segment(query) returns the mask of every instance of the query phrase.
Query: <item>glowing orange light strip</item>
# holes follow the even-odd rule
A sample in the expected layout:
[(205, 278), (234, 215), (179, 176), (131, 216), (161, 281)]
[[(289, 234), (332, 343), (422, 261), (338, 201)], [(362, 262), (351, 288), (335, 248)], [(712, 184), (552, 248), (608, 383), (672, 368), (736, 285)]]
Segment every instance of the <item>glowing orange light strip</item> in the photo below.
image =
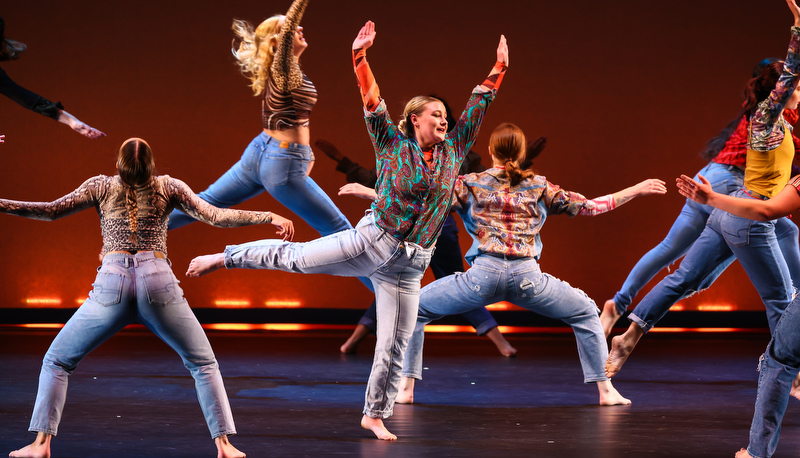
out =
[(507, 310), (511, 309), (511, 307), (509, 303), (505, 302), (500, 302), (492, 304), (491, 304), (484, 307), (488, 310)]
[(717, 305), (707, 304), (705, 305), (699, 305), (698, 308), (699, 311), (732, 311), (738, 309), (732, 305)]
[(25, 298), (24, 303), (31, 305), (59, 305), (63, 301), (59, 298), (37, 298)]
[(273, 308), (298, 308), (302, 306), (302, 304), (300, 301), (292, 300), (269, 300), (265, 302), (266, 307)]
[(235, 308), (250, 307), (250, 301), (244, 300), (222, 299), (224, 300), (214, 300), (214, 304), (219, 307), (228, 307)]

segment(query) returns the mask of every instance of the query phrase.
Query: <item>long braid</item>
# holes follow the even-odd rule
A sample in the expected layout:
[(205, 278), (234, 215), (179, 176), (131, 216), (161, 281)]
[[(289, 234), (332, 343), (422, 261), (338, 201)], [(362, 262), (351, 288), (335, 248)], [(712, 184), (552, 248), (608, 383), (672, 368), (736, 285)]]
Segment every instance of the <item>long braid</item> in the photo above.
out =
[(131, 232), (130, 242), (134, 245), (138, 244), (137, 230), (138, 226), (138, 204), (136, 188), (149, 184), (152, 185), (152, 176), (154, 165), (152, 152), (148, 144), (140, 138), (130, 138), (124, 143), (120, 149), (118, 161), (118, 169), (121, 180), (125, 186), (126, 192), (125, 198), (129, 224)]

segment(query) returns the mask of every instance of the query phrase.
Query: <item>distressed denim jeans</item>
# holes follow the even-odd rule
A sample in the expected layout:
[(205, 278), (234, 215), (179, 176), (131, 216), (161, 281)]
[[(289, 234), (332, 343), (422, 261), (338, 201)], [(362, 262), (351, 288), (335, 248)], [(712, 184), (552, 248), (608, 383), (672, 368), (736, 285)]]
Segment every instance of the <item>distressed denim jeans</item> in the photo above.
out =
[(608, 349), (596, 304), (582, 291), (542, 271), (534, 258), (526, 258), (511, 260), (484, 254), (476, 258), (471, 268), (463, 273), (458, 273), (433, 282), (422, 289), (416, 326), (405, 356), (402, 376), (422, 379), (422, 353), (424, 338), (424, 326), (431, 321), (449, 315), (462, 313), (500, 301), (507, 301), (547, 317), (561, 320), (572, 327), (578, 344), (578, 352), (586, 383), (607, 380), (604, 370)]

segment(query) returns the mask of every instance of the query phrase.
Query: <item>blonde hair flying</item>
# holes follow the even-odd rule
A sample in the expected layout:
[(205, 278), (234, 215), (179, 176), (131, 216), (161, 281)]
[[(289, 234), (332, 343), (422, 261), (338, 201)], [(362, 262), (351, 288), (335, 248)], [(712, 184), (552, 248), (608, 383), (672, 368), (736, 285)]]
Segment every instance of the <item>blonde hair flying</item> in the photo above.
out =
[(231, 50), (243, 75), (247, 77), (251, 82), (250, 86), (256, 96), (260, 95), (264, 92), (278, 43), (283, 15), (276, 15), (265, 20), (254, 30), (252, 25), (246, 21), (234, 18), (232, 29), (240, 42), (237, 48), (235, 45), (236, 39)]

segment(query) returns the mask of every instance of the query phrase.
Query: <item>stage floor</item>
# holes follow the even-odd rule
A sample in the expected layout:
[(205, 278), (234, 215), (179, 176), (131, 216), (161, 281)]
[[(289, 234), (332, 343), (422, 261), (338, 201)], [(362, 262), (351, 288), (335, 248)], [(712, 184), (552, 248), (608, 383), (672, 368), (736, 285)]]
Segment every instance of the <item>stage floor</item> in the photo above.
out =
[[(646, 336), (613, 383), (620, 392), (634, 402), (631, 406), (598, 407), (595, 385), (584, 385), (572, 335), (511, 335), (508, 340), (520, 351), (516, 358), (503, 358), (487, 339), (466, 335), (428, 335), (424, 379), (417, 384), (415, 405), (397, 405), (386, 426), (400, 438), (394, 443), (380, 441), (359, 426), (366, 378), (370, 370), (373, 338), (366, 340), (357, 355), (339, 355), (338, 348), (349, 333), (339, 331), (293, 333), (208, 333), (224, 376), (239, 434), (231, 441), (250, 457), (342, 456), (395, 457), (627, 457), (688, 456), (729, 457), (746, 444), (755, 399), (758, 357), (767, 344), (767, 334), (654, 334)], [(196, 400), (193, 382), (177, 355), (146, 330), (125, 330), (86, 357), (72, 377), (61, 427), (52, 447), (53, 457), (210, 457), (216, 454)], [(56, 332), (0, 328), (0, 454), (28, 444), (35, 435), (26, 431), (35, 396), (41, 359)], [(791, 399), (776, 457), (800, 456), (800, 402)]]

